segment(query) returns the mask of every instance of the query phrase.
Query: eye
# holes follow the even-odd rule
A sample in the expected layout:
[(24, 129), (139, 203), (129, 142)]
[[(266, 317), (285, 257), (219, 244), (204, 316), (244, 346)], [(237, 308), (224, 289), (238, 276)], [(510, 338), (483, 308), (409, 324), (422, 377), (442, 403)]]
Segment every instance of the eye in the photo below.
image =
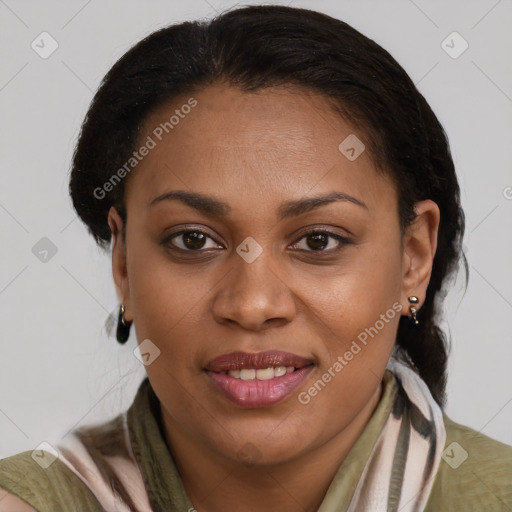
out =
[[(207, 233), (198, 229), (189, 229), (187, 230), (182, 230), (171, 235), (165, 238), (162, 243), (165, 245), (185, 251), (190, 252), (198, 252), (202, 249), (205, 250), (209, 249), (224, 248), (216, 243), (214, 241)], [(206, 244), (208, 239), (212, 241), (214, 245), (207, 246)]]
[[(346, 245), (351, 243), (349, 239), (336, 233), (323, 229), (314, 229), (304, 232), (302, 236), (290, 247), (307, 252), (317, 252), (328, 253), (335, 252), (342, 249)], [(205, 232), (199, 229), (184, 229), (166, 237), (162, 242), (162, 244), (172, 249), (176, 249), (187, 252), (197, 252), (206, 251), (210, 249), (220, 249), (224, 248)], [(301, 241), (304, 241), (301, 248)], [(210, 245), (207, 244), (210, 239)]]
[[(302, 237), (290, 247), (309, 252), (335, 252), (342, 249), (346, 245), (350, 244), (350, 240), (343, 236), (324, 229), (314, 229), (303, 233)], [(298, 242), (302, 240), (305, 240), (305, 246), (300, 247)], [(330, 247), (330, 242), (332, 243)]]

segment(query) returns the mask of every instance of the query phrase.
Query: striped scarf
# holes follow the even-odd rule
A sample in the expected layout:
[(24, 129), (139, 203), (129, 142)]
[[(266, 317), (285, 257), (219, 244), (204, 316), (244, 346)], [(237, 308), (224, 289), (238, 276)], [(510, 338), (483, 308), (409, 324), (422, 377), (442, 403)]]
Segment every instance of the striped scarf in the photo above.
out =
[[(424, 509), (439, 465), (446, 438), (442, 412), (418, 374), (392, 357), (387, 367), (395, 376), (398, 388), (392, 409), (366, 463), (349, 506), (347, 512), (418, 512)], [(128, 419), (129, 413), (124, 413), (105, 424), (82, 427), (72, 432), (72, 436), (58, 445), (61, 461), (86, 484), (105, 510), (120, 512), (163, 512), (162, 503), (166, 503), (165, 512), (194, 510), (183, 487), (177, 471), (173, 465), (169, 474), (163, 475), (158, 472), (158, 464), (141, 465), (140, 453), (143, 449), (152, 457), (166, 456), (148, 446), (139, 446)], [(146, 379), (139, 389), (136, 402), (141, 409), (133, 412), (132, 421), (146, 422), (140, 415), (155, 415), (158, 401)], [(155, 440), (159, 447), (164, 447), (162, 440)], [(320, 506), (320, 511), (334, 510)]]
[(391, 358), (387, 368), (394, 374), (398, 384), (398, 392), (390, 415), (378, 439), (366, 464), (347, 512), (416, 512), (424, 510), (441, 458), (446, 439), (442, 410), (435, 401), (423, 380), (413, 371), (395, 358)]

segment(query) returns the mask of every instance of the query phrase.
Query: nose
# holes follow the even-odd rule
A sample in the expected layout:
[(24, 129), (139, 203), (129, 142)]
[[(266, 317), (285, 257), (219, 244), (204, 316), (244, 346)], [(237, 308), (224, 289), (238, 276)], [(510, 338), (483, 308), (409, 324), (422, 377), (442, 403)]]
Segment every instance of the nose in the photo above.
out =
[(277, 265), (272, 265), (270, 259), (272, 255), (264, 252), (250, 264), (237, 254), (233, 254), (230, 270), (221, 281), (220, 288), (213, 300), (213, 315), (218, 323), (226, 325), (236, 325), (244, 329), (256, 331), (284, 325), (290, 322), (296, 313), (296, 305), (293, 292), (289, 287), (284, 273), (279, 271)]

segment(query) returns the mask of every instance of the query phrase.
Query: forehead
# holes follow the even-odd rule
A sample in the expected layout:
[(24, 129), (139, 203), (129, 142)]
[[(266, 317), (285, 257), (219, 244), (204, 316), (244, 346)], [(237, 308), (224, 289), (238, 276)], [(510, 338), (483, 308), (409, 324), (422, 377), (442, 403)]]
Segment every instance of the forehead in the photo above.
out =
[(364, 150), (354, 159), (347, 158), (346, 148), (353, 145), (358, 153), (364, 147), (365, 134), (340, 117), (325, 97), (303, 89), (284, 87), (275, 87), (252, 92), (244, 92), (236, 88), (224, 85), (215, 85), (174, 99), (158, 108), (148, 116), (142, 127), (137, 147), (147, 144), (153, 146), (139, 164), (127, 184), (126, 193), (148, 203), (156, 196), (172, 189), (187, 189), (206, 193), (247, 198), (263, 194), (267, 197), (302, 196), (336, 188), (356, 196), (364, 196), (371, 202), (377, 200), (384, 190), (391, 185), (389, 178), (377, 173), (368, 153)]

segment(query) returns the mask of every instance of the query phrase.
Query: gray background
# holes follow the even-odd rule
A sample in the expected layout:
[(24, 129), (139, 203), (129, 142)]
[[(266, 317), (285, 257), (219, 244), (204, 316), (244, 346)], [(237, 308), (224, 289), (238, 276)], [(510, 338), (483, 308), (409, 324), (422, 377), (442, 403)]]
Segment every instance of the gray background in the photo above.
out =
[[(28, 1), (0, 0), (0, 128), (1, 154), (0, 221), (0, 337), (0, 457), (35, 448), (43, 441), (53, 442), (78, 425), (104, 420), (128, 407), (146, 370), (134, 355), (135, 336), (122, 348), (104, 326), (119, 307), (111, 274), (110, 255), (100, 252), (73, 211), (67, 189), (70, 158), (81, 122), (94, 92), (111, 65), (136, 41), (160, 27), (175, 22), (209, 16), (236, 3), (211, 0), (163, 1)], [(383, 46), (401, 63), (435, 111), (448, 134), (462, 190), (462, 199), (467, 219), (465, 246), (470, 266), (469, 287), (463, 298), (463, 280), (457, 282), (448, 296), (446, 326), (452, 337), (447, 412), (454, 420), (512, 445), (512, 172), (512, 4), (510, 0), (447, 1), (288, 1), (279, 3), (315, 9), (344, 20)], [(52, 55), (43, 60), (30, 46), (46, 30), (60, 45)], [(470, 44), (467, 50), (455, 59), (440, 44), (455, 30)], [(44, 262), (41, 250), (48, 245), (48, 238), (58, 251), (48, 253)], [(451, 39), (452, 53), (461, 49), (462, 40)]]

